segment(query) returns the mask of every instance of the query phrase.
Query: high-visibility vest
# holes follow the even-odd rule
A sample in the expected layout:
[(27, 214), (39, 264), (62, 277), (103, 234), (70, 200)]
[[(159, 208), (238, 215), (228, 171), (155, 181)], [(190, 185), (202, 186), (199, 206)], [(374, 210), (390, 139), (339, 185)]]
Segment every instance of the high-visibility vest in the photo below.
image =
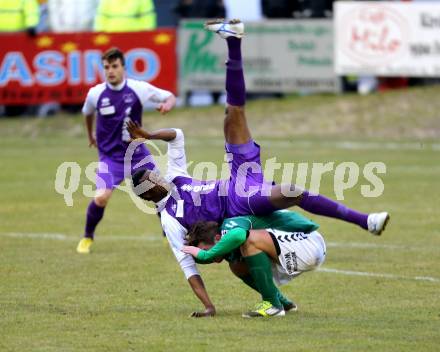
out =
[(0, 32), (11, 32), (22, 31), (28, 28), (35, 27), (38, 25), (39, 19), (39, 8), (37, 0), (0, 0)]
[(153, 0), (101, 0), (98, 7), (94, 25), (95, 31), (110, 32), (125, 32), (151, 30), (157, 28), (155, 7)]

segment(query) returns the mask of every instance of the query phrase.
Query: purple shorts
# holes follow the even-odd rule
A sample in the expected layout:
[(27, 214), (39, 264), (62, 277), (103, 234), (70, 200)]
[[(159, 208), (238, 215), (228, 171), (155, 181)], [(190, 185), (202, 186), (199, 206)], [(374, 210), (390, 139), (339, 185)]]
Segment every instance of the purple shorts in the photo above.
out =
[(114, 160), (108, 156), (101, 154), (99, 156), (99, 160), (100, 164), (96, 176), (96, 189), (113, 189), (121, 183), (126, 177), (130, 177), (139, 168), (146, 168), (150, 170), (156, 169), (154, 162), (153, 156), (147, 152), (139, 153), (139, 154), (132, 158), (130, 165), (127, 165), (127, 171), (124, 170), (124, 161), (118, 161)]
[(267, 215), (278, 209), (273, 206), (269, 199), (272, 184), (265, 181), (261, 166), (260, 153), (260, 146), (252, 140), (246, 144), (238, 145), (226, 144), (225, 149), (228, 154), (228, 158), (231, 174), (228, 191), (226, 217), (232, 217), (244, 215)]

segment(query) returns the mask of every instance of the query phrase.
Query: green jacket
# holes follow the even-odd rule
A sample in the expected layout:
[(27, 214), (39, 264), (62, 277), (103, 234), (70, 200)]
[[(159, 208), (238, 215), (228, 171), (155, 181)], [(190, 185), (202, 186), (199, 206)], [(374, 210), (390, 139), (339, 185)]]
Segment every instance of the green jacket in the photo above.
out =
[(0, 32), (14, 32), (23, 31), (28, 28), (37, 27), (39, 20), (39, 6), (37, 0), (0, 0)]
[(153, 0), (101, 0), (98, 7), (94, 26), (95, 31), (108, 32), (130, 32), (152, 30), (157, 27), (155, 8)]

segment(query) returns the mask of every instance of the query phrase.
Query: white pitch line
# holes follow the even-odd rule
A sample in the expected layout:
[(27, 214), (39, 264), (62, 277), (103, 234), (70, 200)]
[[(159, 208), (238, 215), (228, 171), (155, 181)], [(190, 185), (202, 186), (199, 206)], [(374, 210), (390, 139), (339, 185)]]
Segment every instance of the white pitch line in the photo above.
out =
[[(396, 151), (408, 150), (413, 151), (440, 150), (440, 143), (399, 142), (367, 142), (345, 141), (317, 141), (291, 140), (271, 140), (263, 138), (256, 138), (256, 142), (260, 144), (269, 145), (273, 147), (290, 147), (295, 146), (304, 148), (308, 148), (313, 146), (332, 147), (339, 149), (354, 150), (398, 150)], [(194, 146), (210, 144), (211, 145), (223, 145), (224, 139), (214, 138), (208, 141), (193, 140), (187, 143)]]
[[(367, 248), (376, 249), (399, 249), (403, 250), (416, 249), (429, 250), (431, 247), (412, 247), (400, 245), (368, 243), (356, 242), (326, 242), (327, 247), (340, 248), (358, 248), (363, 249)], [(0, 233), (0, 236), (4, 237), (17, 238), (42, 239), (65, 241), (75, 241), (81, 238), (81, 236), (71, 236), (59, 233), (26, 233), (14, 232), (12, 233)], [(138, 241), (144, 241), (151, 242), (160, 241), (162, 238), (162, 234), (149, 236), (142, 235), (138, 236), (122, 235), (107, 235), (96, 235), (99, 241), (104, 240), (115, 241), (119, 240)]]
[(69, 239), (67, 235), (55, 233), (17, 233), (13, 232), (15, 233), (3, 233), (0, 235), (4, 237), (19, 238), (42, 239), (57, 240), (64, 241)]
[[(17, 233), (0, 233), (0, 236), (4, 237), (17, 238), (39, 239), (43, 239), (65, 241), (75, 241), (80, 240), (81, 236), (76, 237), (63, 234), (51, 233)], [(161, 235), (155, 236), (123, 236), (125, 235), (117, 236), (109, 236), (103, 235), (99, 237), (99, 241), (104, 240), (111, 240), (109, 241), (118, 240), (141, 241), (145, 241), (152, 242), (161, 240)]]
[[(381, 273), (362, 272), (327, 268), (319, 268), (317, 271), (325, 273), (329, 273), (353, 276), (375, 277), (398, 280), (414, 280), (419, 281), (440, 282), (440, 278), (425, 276), (408, 277), (391, 274)], [(77, 237), (56, 233), (19, 233), (16, 232), (12, 233), (0, 233), (0, 236), (4, 237), (17, 238), (40, 239), (47, 240), (70, 241), (78, 241)], [(370, 248), (393, 248), (406, 249), (406, 247), (389, 245), (380, 245), (365, 243), (343, 243), (331, 242), (326, 244), (330, 247)], [(107, 236), (103, 235), (99, 236), (99, 240), (121, 240), (144, 241), (153, 242), (161, 240), (163, 236), (126, 236), (122, 235), (118, 236)]]
[(400, 245), (384, 244), (369, 243), (351, 242), (326, 242), (326, 246), (328, 247), (343, 248), (361, 248), (382, 249), (413, 249), (411, 248), (421, 249), (418, 247), (412, 247)]
[(393, 274), (379, 273), (363, 272), (355, 271), (343, 270), (328, 268), (319, 268), (318, 271), (320, 272), (338, 274), (351, 276), (355, 276), (374, 277), (390, 279), (399, 280), (408, 280), (423, 281), (436, 282), (440, 282), (440, 278), (431, 277), (427, 276), (418, 276), (412, 277), (395, 275)]
[(123, 235), (117, 236), (111, 236), (101, 235), (103, 236), (98, 236), (99, 240), (104, 239), (112, 241), (115, 240), (125, 240), (142, 241), (153, 242), (161, 240), (163, 236), (162, 235), (146, 236), (127, 236)]

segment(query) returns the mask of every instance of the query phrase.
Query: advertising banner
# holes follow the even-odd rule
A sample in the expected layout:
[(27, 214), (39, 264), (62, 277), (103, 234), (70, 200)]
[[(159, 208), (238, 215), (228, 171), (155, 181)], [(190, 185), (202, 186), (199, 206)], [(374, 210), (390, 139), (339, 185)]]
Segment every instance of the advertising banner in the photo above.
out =
[(368, 74), (384, 76), (414, 76), (425, 77), (440, 76), (440, 3), (434, 2), (344, 2), (335, 2), (335, 69), (338, 74)]
[(1, 42), (0, 51), (0, 104), (10, 105), (21, 104), (38, 104), (50, 101), (55, 101), (63, 103), (79, 104), (83, 102), (90, 87), (102, 82), (103, 78), (101, 59), (102, 53), (111, 47), (117, 47), (125, 53), (127, 73), (129, 77), (149, 82), (161, 88), (176, 92), (177, 84), (176, 34), (174, 30), (160, 30), (151, 32), (119, 33), (42, 34), (33, 39), (23, 34), (2, 34), (0, 38)]
[[(279, 20), (250, 23), (246, 23), (245, 37), (242, 43), (247, 92), (333, 92), (339, 89), (338, 80), (334, 73), (333, 62), (333, 25), (331, 20)], [(216, 34), (203, 30), (203, 21), (183, 21), (179, 29), (179, 92), (198, 90), (223, 91), (225, 83), (225, 69), (224, 65), (227, 54), (226, 44)]]

